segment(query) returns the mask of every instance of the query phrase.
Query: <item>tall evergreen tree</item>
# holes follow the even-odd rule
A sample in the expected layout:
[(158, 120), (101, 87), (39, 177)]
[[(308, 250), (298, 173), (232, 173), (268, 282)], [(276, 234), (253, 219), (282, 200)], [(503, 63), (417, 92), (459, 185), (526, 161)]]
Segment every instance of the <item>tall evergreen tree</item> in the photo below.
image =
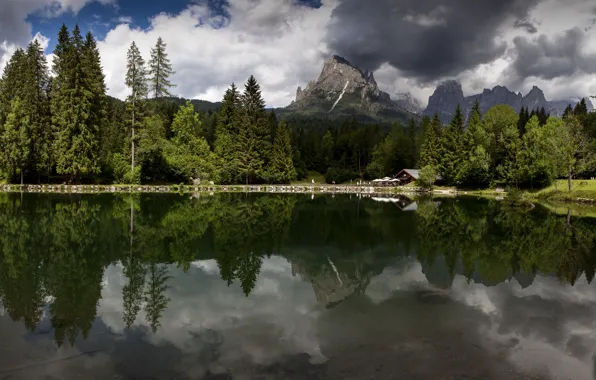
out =
[(437, 112), (435, 113), (431, 122), (426, 128), (424, 141), (421, 148), (420, 161), (420, 168), (429, 166), (435, 169), (435, 171), (438, 170), (441, 157), (440, 146), (440, 142), (443, 132), (443, 128)]
[(2, 77), (0, 81), (0, 126), (2, 126), (6, 120), (11, 108), (11, 102), (17, 97), (22, 97), (22, 86), (24, 79), (25, 68), (27, 64), (27, 57), (25, 51), (22, 49), (17, 49), (8, 62), (4, 69)]
[(519, 112), (518, 129), (520, 136), (524, 136), (526, 129), (526, 125), (529, 120), (527, 117), (528, 116), (528, 112), (527, 107), (522, 107)]
[(148, 62), (151, 87), (154, 98), (165, 97), (171, 96), (169, 89), (175, 86), (169, 80), (170, 75), (174, 74), (170, 61), (165, 50), (167, 46), (161, 37), (159, 37), (155, 46), (151, 51), (151, 57), (149, 63)]
[(127, 98), (127, 107), (131, 115), (131, 172), (134, 172), (135, 166), (136, 150), (135, 152), (136, 137), (135, 133), (138, 126), (142, 124), (141, 114), (143, 109), (143, 104), (147, 97), (148, 93), (147, 74), (144, 61), (134, 41), (127, 52), (127, 64), (126, 85), (131, 90), (130, 94)]
[(450, 124), (445, 132), (441, 141), (441, 157), (439, 167), (439, 171), (444, 177), (447, 182), (451, 184), (455, 183), (460, 167), (468, 153), (464, 151), (463, 139), (464, 137), (464, 130), (463, 117), (460, 106), (458, 105), (454, 116)]
[(240, 129), (238, 137), (238, 158), (240, 173), (248, 184), (252, 178), (257, 178), (262, 175), (266, 157), (268, 157), (270, 152), (269, 133), (265, 108), (265, 103), (261, 95), (260, 87), (255, 78), (251, 75), (246, 84), (241, 100), (242, 107), (240, 125)]
[(25, 168), (30, 159), (31, 152), (30, 147), (32, 136), (29, 118), (19, 97), (11, 101), (11, 111), (8, 115), (6, 120), (1, 138), (5, 165), (9, 173), (14, 173), (19, 170), (21, 186), (23, 184)]
[(577, 103), (573, 111), (574, 115), (580, 118), (583, 116), (587, 115), (588, 112), (587, 105), (585, 98), (582, 98), (580, 102)]
[(222, 183), (231, 183), (236, 179), (238, 170), (238, 153), (236, 148), (237, 144), (240, 118), (240, 98), (236, 87), (233, 82), (231, 86), (225, 93), (217, 122), (214, 149), (220, 164), (220, 179)]
[(101, 60), (99, 50), (95, 39), (89, 31), (86, 36), (81, 53), (82, 53), (85, 84), (86, 89), (91, 93), (91, 105), (87, 123), (92, 130), (97, 131), (105, 126), (107, 114), (107, 100), (105, 78), (101, 64)]
[(56, 161), (56, 172), (65, 175), (70, 179), (74, 179), (78, 184), (82, 176), (97, 174), (99, 170), (99, 126), (92, 123), (93, 118), (89, 119), (92, 112), (96, 89), (90, 86), (90, 71), (84, 55), (84, 42), (78, 24), (74, 29), (69, 41), (60, 40), (64, 33), (61, 29), (56, 50), (61, 55), (55, 65), (57, 69), (58, 85), (55, 95), (54, 120), (55, 131), (54, 150)]
[(50, 123), (49, 94), (49, 76), (46, 58), (42, 47), (37, 38), (28, 45), (26, 56), (27, 62), (25, 76), (25, 80), (23, 84), (23, 106), (27, 113), (30, 125), (30, 130), (33, 137), (30, 143), (31, 161), (30, 170), (38, 172), (38, 178), (42, 173), (48, 176), (51, 168), (50, 156), (51, 152), (52, 138)]
[(573, 115), (574, 111), (573, 110), (573, 106), (572, 108), (571, 104), (568, 104), (564, 111), (562, 118), (566, 118), (570, 116)]
[(291, 181), (296, 179), (296, 173), (293, 162), (293, 153), (290, 141), (290, 134), (286, 124), (283, 120), (279, 124), (276, 131), (270, 159), (270, 163), (268, 167), (267, 181), (275, 183), (290, 183)]

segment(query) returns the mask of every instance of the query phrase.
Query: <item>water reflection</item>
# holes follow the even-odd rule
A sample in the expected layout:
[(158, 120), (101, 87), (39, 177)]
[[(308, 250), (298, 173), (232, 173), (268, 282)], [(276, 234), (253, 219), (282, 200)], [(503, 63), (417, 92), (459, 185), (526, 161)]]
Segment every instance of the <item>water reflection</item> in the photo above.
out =
[(86, 378), (312, 378), (319, 379), (400, 378), (463, 378), (557, 378), (592, 379), (596, 293), (592, 281), (596, 264), (594, 219), (554, 214), (540, 207), (530, 211), (507, 208), (497, 202), (449, 199), (440, 200), (384, 199), (287, 195), (223, 195), (193, 198), (166, 195), (96, 196), (0, 195), (0, 331), (3, 337), (0, 377), (33, 378), (52, 372), (58, 378), (84, 373)]

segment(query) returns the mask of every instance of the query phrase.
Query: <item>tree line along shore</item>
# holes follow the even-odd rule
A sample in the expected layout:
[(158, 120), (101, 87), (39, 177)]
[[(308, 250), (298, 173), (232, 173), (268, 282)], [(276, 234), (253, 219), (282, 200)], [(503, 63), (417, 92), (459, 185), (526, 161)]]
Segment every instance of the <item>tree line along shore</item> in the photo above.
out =
[(338, 120), (288, 116), (281, 120), (273, 110), (267, 110), (256, 78), (252, 75), (241, 90), (232, 83), (218, 106), (178, 98), (172, 95), (175, 85), (169, 80), (174, 71), (166, 51), (168, 45), (159, 37), (146, 62), (134, 41), (128, 49), (125, 82), (130, 92), (125, 102), (108, 96), (99, 51), (92, 33), (83, 34), (77, 25), (71, 32), (64, 24), (59, 31), (51, 69), (38, 40), (32, 41), (28, 47), (13, 54), (0, 79), (0, 180), (7, 184), (89, 185), (106, 186), (113, 184), (143, 186), (163, 183), (193, 185), (238, 185), (295, 184), (316, 171), (330, 184), (392, 176), (405, 168), (418, 168), (422, 171), (417, 186), (431, 187), (439, 177), (447, 187), (470, 190), (502, 188), (545, 189), (564, 177), (570, 190), (574, 179), (588, 180), (596, 176), (596, 113), (588, 112), (585, 100), (569, 106), (562, 117), (551, 116), (543, 109), (517, 111), (506, 105), (494, 106), (483, 114), (478, 103), (467, 116), (458, 108), (452, 121), (445, 127), (437, 117), (412, 118), (408, 123), (378, 124), (356, 118)]

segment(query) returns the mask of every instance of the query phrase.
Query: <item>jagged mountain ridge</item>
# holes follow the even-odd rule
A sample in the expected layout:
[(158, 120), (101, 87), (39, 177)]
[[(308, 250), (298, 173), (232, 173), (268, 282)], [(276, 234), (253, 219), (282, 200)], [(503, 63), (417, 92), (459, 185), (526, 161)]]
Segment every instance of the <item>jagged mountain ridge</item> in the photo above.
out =
[[(449, 80), (441, 83), (429, 98), (428, 105), (422, 114), (431, 117), (437, 112), (440, 118), (443, 123), (448, 123), (454, 115), (457, 104), (461, 106), (464, 115), (468, 114), (476, 100), (479, 102), (481, 111), (483, 113), (495, 105), (506, 104), (518, 111), (523, 107), (528, 107), (530, 110), (544, 107), (546, 111), (552, 115), (561, 116), (568, 104), (574, 106), (582, 99), (575, 99), (548, 101), (541, 89), (535, 86), (525, 96), (520, 93), (516, 93), (503, 86), (496, 86), (491, 89), (486, 89), (481, 93), (468, 96), (464, 96), (462, 88), (460, 83), (454, 80)], [(593, 110), (593, 105), (587, 96), (586, 101), (589, 110)]]
[(305, 116), (321, 116), (336, 117), (349, 116), (378, 121), (394, 121), (398, 120), (404, 122), (412, 118), (420, 117), (414, 110), (418, 107), (408, 94), (400, 94), (400, 98), (396, 101), (392, 100), (389, 94), (380, 90), (372, 72), (361, 70), (342, 57), (335, 55), (325, 62), (319, 78), (315, 81), (309, 82), (305, 88), (298, 87), (295, 100), (288, 106), (280, 110), (282, 114), (291, 114)]

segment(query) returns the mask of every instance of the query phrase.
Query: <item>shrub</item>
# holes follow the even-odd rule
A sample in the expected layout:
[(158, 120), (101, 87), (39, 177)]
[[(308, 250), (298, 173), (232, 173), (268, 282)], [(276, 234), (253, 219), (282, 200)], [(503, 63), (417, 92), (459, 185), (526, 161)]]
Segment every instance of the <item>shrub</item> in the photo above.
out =
[(329, 184), (334, 183), (338, 184), (359, 178), (359, 174), (353, 171), (339, 168), (332, 168), (334, 167), (328, 169), (325, 175), (325, 181)]

